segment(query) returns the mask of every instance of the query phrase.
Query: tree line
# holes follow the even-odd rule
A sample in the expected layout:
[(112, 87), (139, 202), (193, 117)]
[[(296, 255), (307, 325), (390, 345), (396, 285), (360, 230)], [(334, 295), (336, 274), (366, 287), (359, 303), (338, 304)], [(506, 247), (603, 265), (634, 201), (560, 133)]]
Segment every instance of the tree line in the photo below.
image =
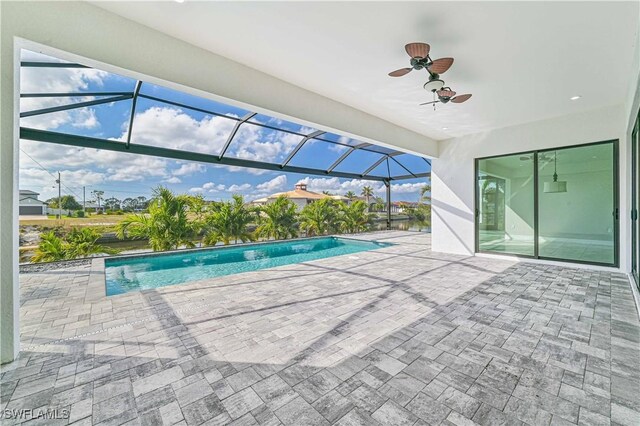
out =
[[(372, 223), (372, 216), (368, 211), (366, 203), (360, 200), (347, 203), (328, 198), (307, 204), (299, 213), (294, 202), (282, 195), (271, 202), (261, 206), (247, 205), (241, 195), (234, 195), (230, 201), (208, 202), (200, 195), (175, 194), (167, 188), (159, 187), (154, 190), (152, 199), (147, 202), (147, 211), (132, 213), (126, 216), (116, 226), (116, 236), (121, 239), (145, 239), (153, 251), (175, 250), (181, 247), (192, 248), (198, 244), (205, 246), (255, 241), (259, 239), (276, 240), (296, 238), (302, 233), (309, 237), (337, 233), (352, 233), (368, 231)], [(74, 259), (103, 253), (112, 254), (116, 252), (97, 243), (102, 234), (95, 230), (87, 228), (81, 229), (74, 228), (65, 235), (53, 231), (43, 234), (32, 261), (45, 262)]]
[[(298, 237), (301, 232), (308, 236), (326, 235), (333, 233), (348, 233), (363, 232), (369, 229), (372, 221), (365, 202), (359, 200), (348, 204), (328, 198), (307, 204), (299, 213), (291, 200), (283, 196), (276, 198), (273, 202), (260, 206), (252, 206), (245, 203), (242, 195), (234, 195), (230, 201), (214, 202), (206, 203), (202, 196), (184, 195), (176, 195), (167, 188), (159, 187), (154, 192), (154, 196), (148, 207), (148, 213), (135, 213), (127, 216), (115, 227), (118, 238), (146, 239), (154, 251), (172, 250), (181, 247), (194, 247), (198, 241), (204, 246), (254, 241), (261, 239), (273, 239), (278, 240)], [(255, 229), (251, 230), (251, 225), (255, 225)]]
[[(149, 201), (145, 196), (129, 197), (121, 200), (114, 197), (103, 199), (101, 194), (105, 191), (94, 191), (94, 193), (98, 206), (108, 211), (119, 212), (131, 212), (141, 210), (145, 210), (148, 206)], [(83, 209), (83, 205), (77, 201), (73, 195), (65, 195), (60, 198), (60, 203), (58, 197), (54, 197), (47, 200), (46, 201), (50, 208), (61, 208), (65, 210), (74, 211), (81, 210)]]

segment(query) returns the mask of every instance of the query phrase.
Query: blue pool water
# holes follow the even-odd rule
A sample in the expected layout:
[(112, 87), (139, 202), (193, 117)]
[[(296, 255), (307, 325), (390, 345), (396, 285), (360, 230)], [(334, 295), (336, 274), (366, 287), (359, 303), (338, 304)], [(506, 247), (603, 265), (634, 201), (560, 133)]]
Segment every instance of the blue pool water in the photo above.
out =
[(106, 295), (112, 295), (184, 283), (193, 281), (251, 271), (371, 250), (392, 245), (390, 244), (331, 237), (257, 244), (247, 246), (206, 249), (177, 253), (110, 259), (105, 259), (106, 279)]

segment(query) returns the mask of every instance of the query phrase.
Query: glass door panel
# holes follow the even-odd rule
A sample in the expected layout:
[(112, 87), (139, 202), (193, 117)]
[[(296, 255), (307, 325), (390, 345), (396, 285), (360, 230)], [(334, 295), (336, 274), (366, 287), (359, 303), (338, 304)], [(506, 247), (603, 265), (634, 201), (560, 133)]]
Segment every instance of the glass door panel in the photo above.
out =
[(616, 174), (614, 144), (612, 142), (538, 152), (538, 253), (540, 257), (603, 264), (615, 264), (616, 225), (615, 172)]
[(535, 255), (534, 242), (534, 160), (532, 153), (477, 160), (477, 209), (476, 213), (478, 250), (482, 251), (531, 256)]

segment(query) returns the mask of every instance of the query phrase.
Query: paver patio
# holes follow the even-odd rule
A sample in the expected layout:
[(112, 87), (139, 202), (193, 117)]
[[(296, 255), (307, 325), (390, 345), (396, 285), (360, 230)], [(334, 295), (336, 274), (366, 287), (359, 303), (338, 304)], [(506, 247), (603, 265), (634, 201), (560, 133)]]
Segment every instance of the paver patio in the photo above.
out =
[(87, 265), (21, 275), (22, 353), (16, 362), (2, 367), (0, 402), (8, 425), (18, 421), (6, 418), (8, 409), (51, 408), (70, 410), (70, 419), (58, 419), (58, 424), (250, 424), (320, 425), (529, 424), (640, 424), (640, 325), (628, 280), (621, 274), (430, 252), (429, 235), (397, 231), (358, 236), (397, 244), (387, 248), (153, 290), (106, 297), (95, 289), (100, 276)]

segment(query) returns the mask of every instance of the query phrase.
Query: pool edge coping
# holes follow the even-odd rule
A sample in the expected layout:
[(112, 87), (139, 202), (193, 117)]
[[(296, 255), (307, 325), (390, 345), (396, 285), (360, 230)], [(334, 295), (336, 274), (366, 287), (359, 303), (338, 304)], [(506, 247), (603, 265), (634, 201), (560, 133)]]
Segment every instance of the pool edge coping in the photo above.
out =
[(103, 268), (105, 261), (132, 259), (177, 254), (183, 254), (202, 251), (221, 250), (243, 247), (248, 247), (269, 244), (277, 244), (289, 242), (294, 242), (326, 238), (335, 238), (366, 242), (373, 242), (386, 245), (394, 245), (394, 243), (380, 242), (374, 239), (370, 240), (364, 240), (353, 237), (357, 235), (366, 235), (366, 233), (360, 234), (347, 234), (348, 236), (340, 234), (335, 234), (307, 237), (253, 242), (239, 243), (227, 245), (177, 249), (158, 252), (149, 252), (107, 256), (99, 257), (103, 262)]
[(106, 286), (106, 276), (105, 257), (96, 257), (91, 260), (87, 290), (85, 294), (85, 303), (90, 302), (94, 302), (106, 297), (107, 297)]

